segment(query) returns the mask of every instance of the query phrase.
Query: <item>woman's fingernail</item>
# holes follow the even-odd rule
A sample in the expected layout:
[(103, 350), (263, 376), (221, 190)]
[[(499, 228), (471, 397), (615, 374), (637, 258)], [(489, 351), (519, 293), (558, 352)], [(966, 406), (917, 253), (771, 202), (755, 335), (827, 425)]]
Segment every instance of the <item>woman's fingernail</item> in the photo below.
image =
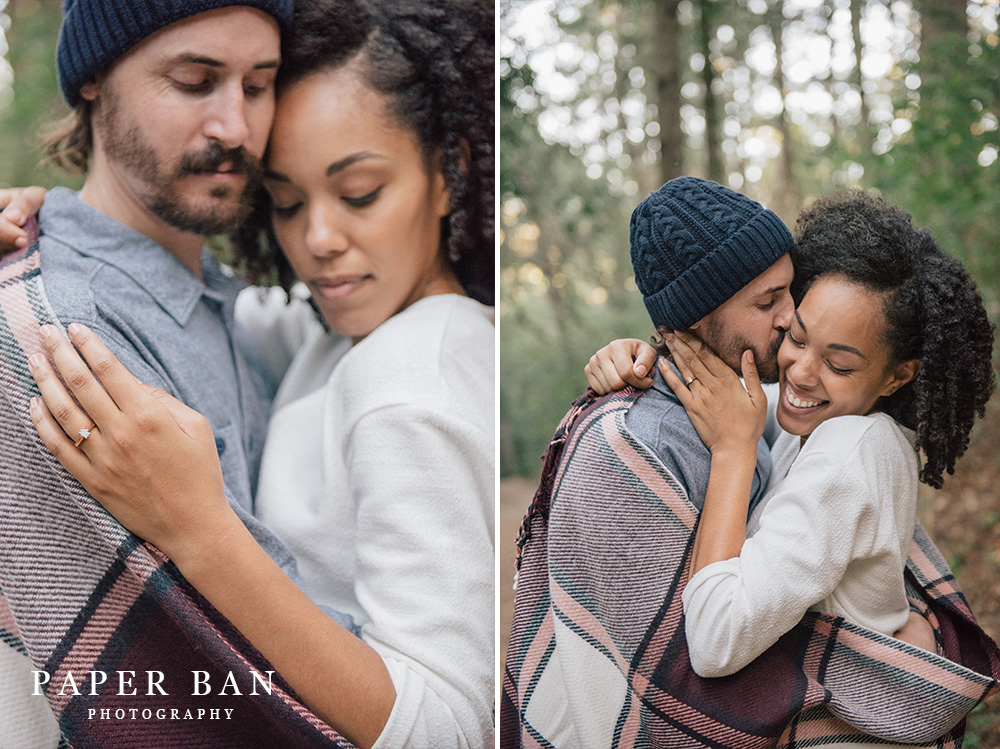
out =
[(29, 370), (34, 371), (43, 364), (44, 360), (44, 356), (37, 353), (32, 355), (28, 359)]
[(14, 243), (16, 248), (20, 249), (24, 249), (28, 245), (28, 241), (27, 237), (18, 237)]
[(642, 377), (646, 375), (647, 370), (645, 366), (646, 365), (638, 364), (635, 367), (635, 372), (638, 376)]
[(76, 323), (70, 323), (67, 330), (70, 335), (73, 336), (77, 335), (81, 330), (81, 326)]
[(39, 399), (36, 395), (29, 400), (29, 411), (32, 413), (36, 413), (39, 409)]
[(48, 340), (52, 335), (52, 329), (50, 325), (42, 325), (39, 330), (40, 337), (44, 340)]

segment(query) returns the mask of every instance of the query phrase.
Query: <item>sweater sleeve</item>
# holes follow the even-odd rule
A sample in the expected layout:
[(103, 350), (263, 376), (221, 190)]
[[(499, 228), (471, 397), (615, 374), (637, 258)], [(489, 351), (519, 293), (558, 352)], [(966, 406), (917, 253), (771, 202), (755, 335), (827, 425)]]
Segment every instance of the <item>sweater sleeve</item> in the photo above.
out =
[(357, 552), (356, 595), (371, 619), (362, 629), (362, 637), (383, 657), (398, 694), (391, 714), (377, 747), (481, 747), (492, 742), (493, 596), (493, 438), (485, 429), (437, 409), (402, 403), (363, 414), (350, 431), (345, 446), (353, 501), (357, 509)]
[(880, 448), (864, 438), (866, 428), (847, 431), (834, 429), (823, 435), (815, 431), (785, 479), (773, 491), (762, 511), (758, 531), (746, 540), (738, 557), (710, 564), (692, 577), (682, 594), (686, 620), (685, 627), (692, 665), (697, 674), (711, 678), (736, 672), (754, 660), (800, 620), (809, 607), (823, 600), (835, 589), (853, 559), (867, 555), (880, 526), (877, 496), (880, 489), (879, 462), (869, 453)]
[(266, 371), (275, 384), (283, 377), (295, 355), (309, 336), (314, 334), (321, 325), (306, 301), (308, 292), (299, 284), (293, 288), (291, 302), (287, 301), (285, 293), (281, 288), (248, 287), (242, 290), (236, 299), (235, 314), (236, 320), (256, 355), (257, 361)]

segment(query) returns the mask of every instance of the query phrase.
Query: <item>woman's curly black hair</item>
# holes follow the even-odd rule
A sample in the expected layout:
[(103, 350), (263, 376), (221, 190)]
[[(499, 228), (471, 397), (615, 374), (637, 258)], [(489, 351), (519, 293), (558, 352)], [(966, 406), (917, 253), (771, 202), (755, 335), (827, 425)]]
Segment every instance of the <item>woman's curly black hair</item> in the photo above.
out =
[[(442, 250), (467, 294), (492, 306), (495, 292), (494, 225), (494, 22), (491, 14), (476, 0), (310, 0), (296, 3), (294, 30), (283, 42), (283, 58), (277, 81), (278, 92), (316, 72), (336, 69), (349, 63), (357, 64), (368, 86), (391, 99), (391, 110), (400, 125), (416, 135), (427, 164), (437, 156), (451, 197), (451, 212), (442, 222)], [(277, 282), (287, 290), (295, 276), (279, 247), (270, 224), (270, 199), (263, 189), (255, 195), (251, 217), (232, 235), (235, 268), (250, 281), (265, 284)]]
[(953, 473), (956, 460), (965, 452), (976, 413), (982, 417), (995, 384), (992, 364), (993, 328), (974, 284), (962, 263), (942, 251), (929, 231), (914, 229), (909, 212), (890, 205), (874, 193), (852, 190), (819, 198), (798, 217), (795, 248), (791, 251), (796, 273), (792, 291), (797, 304), (819, 276), (837, 275), (877, 292), (884, 300), (885, 323), (881, 337), (890, 352), (890, 367), (911, 359), (920, 359), (922, 366), (916, 378), (890, 396), (881, 398), (876, 407), (916, 432), (917, 447), (924, 452), (925, 461), (920, 474), (921, 481), (940, 489), (944, 472)]

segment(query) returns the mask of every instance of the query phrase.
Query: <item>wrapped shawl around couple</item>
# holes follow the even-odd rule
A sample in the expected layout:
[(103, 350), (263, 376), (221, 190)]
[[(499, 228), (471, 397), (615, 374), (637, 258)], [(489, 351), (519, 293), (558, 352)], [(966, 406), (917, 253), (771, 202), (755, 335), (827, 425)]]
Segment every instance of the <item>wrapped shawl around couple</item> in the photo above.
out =
[[(43, 689), (66, 742), (75, 747), (348, 747), (353, 746), (304, 706), (276, 673), (267, 691), (269, 663), (187, 583), (168, 559), (128, 532), (103, 510), (55, 460), (38, 438), (29, 417), (29, 399), (39, 393), (27, 368), (28, 356), (42, 351), (38, 334), (40, 324), (58, 324), (43, 293), (36, 226), (30, 226), (31, 246), (0, 265), (0, 592), (0, 648), (11, 648), (31, 658), (34, 668), (51, 675)], [(162, 693), (148, 685), (147, 671), (163, 672)], [(107, 681), (93, 689), (89, 671), (104, 671)], [(18, 720), (3, 704), (4, 725), (17, 727)], [(0, 694), (11, 688), (11, 674), (0, 673)], [(127, 672), (122, 690), (118, 671)]]
[(501, 695), (501, 747), (713, 747), (736, 749), (803, 747), (829, 742), (872, 741), (871, 734), (891, 741), (938, 747), (961, 747), (966, 713), (997, 689), (1000, 661), (997, 645), (979, 628), (949, 568), (918, 523), (905, 574), (911, 603), (933, 624), (943, 658), (822, 612), (809, 614), (757, 660), (733, 676), (702, 680), (691, 668), (685, 639), (681, 592), (686, 584), (698, 513), (677, 481), (649, 449), (628, 432), (624, 416), (639, 394), (629, 389), (599, 399), (591, 392), (577, 401), (563, 420), (545, 456), (541, 483), (522, 525), (519, 540), (517, 595)]

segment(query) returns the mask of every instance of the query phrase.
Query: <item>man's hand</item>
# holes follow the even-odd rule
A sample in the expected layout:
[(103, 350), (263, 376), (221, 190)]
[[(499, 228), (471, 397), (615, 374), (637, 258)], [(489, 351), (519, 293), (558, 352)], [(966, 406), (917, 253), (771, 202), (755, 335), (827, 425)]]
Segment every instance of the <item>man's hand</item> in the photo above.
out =
[(42, 205), (46, 191), (43, 187), (33, 186), (34, 187), (0, 189), (0, 249), (0, 258), (27, 246), (27, 234), (23, 228), (28, 217), (37, 213)]
[(649, 343), (636, 339), (617, 339), (606, 345), (593, 355), (585, 368), (588, 385), (600, 395), (622, 389), (629, 385), (643, 390), (652, 386), (652, 368), (657, 358), (657, 351)]
[(938, 653), (936, 640), (933, 628), (926, 618), (912, 609), (904, 626), (894, 633), (893, 637), (933, 653)]

